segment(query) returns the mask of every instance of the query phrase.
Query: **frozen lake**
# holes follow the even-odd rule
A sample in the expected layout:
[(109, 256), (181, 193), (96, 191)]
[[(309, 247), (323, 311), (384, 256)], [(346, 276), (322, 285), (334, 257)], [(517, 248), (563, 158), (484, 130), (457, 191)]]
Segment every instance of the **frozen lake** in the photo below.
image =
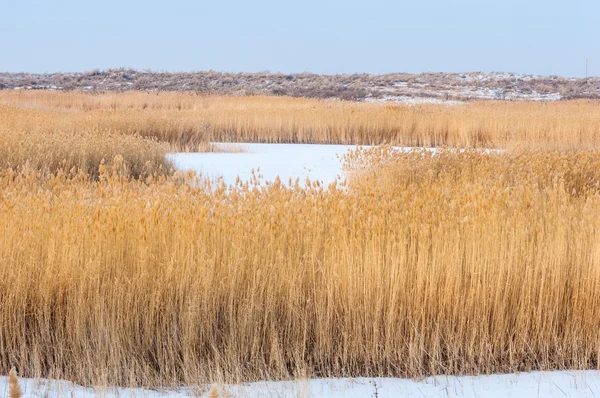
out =
[[(237, 176), (243, 181), (251, 180), (253, 170), (263, 176), (262, 181), (274, 181), (278, 175), (283, 183), (287, 183), (291, 177), (294, 182), (298, 177), (303, 186), (307, 177), (312, 181), (318, 180), (326, 184), (330, 183), (343, 176), (341, 157), (356, 146), (348, 145), (279, 144), (233, 144), (243, 152), (228, 153), (224, 152), (194, 153), (179, 153), (169, 154), (168, 158), (173, 162), (178, 170), (193, 170), (209, 178), (223, 177), (224, 182), (228, 185), (235, 183)], [(228, 143), (224, 148), (231, 147)]]
[[(589, 371), (564, 371), (472, 376), (438, 376), (419, 380), (392, 378), (316, 379), (293, 382), (261, 382), (238, 385), (220, 385), (219, 396), (244, 397), (265, 397), (294, 398), (298, 397), (351, 398), (377, 397), (381, 398), (410, 397), (484, 397), (497, 398), (510, 397), (514, 398), (545, 397), (600, 397), (600, 377), (598, 371)], [(109, 397), (125, 397), (170, 398), (195, 396), (209, 397), (208, 391), (198, 395), (193, 392), (193, 388), (183, 388), (178, 391), (159, 391), (148, 389), (104, 388), (83, 387), (64, 381), (40, 379), (19, 379), (25, 397), (41, 397), (56, 398), (60, 397), (89, 398), (98, 396)], [(0, 397), (8, 396), (8, 386), (7, 377), (0, 377)]]

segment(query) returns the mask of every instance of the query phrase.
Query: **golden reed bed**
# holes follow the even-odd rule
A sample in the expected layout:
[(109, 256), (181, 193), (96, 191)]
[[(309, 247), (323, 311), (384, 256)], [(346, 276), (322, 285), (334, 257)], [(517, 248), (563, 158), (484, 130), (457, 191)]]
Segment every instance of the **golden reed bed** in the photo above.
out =
[[(208, 97), (169, 93), (88, 94), (0, 91), (0, 375), (15, 367), (23, 377), (56, 377), (84, 383), (150, 387), (297, 377), (358, 376), (420, 376), (432, 374), (471, 374), (546, 369), (598, 368), (600, 339), (600, 152), (586, 149), (598, 146), (599, 122), (598, 103), (585, 101), (544, 104), (487, 102), (450, 106), (399, 106), (267, 97)], [(206, 149), (210, 140), (231, 141), (349, 143), (505, 148), (510, 151), (487, 153), (480, 150), (398, 153), (387, 146), (356, 152), (346, 157), (349, 179), (346, 185), (296, 187), (243, 185), (227, 188), (171, 173), (163, 154), (173, 149)]]
[(461, 105), (419, 105), (377, 104), (278, 97), (225, 97), (175, 93), (112, 93), (100, 94), (12, 91), (0, 91), (0, 117), (2, 128), (14, 131), (41, 132), (79, 132), (89, 130), (128, 134), (136, 134), (172, 144), (176, 150), (197, 150), (210, 141), (273, 142), (357, 144), (385, 144), (412, 146), (451, 146), (455, 147), (587, 149), (597, 147), (600, 139), (600, 103), (596, 101), (574, 101), (550, 103), (522, 102), (474, 102)]
[(378, 148), (347, 157), (353, 174), (346, 187), (289, 188), (277, 183), (268, 187), (240, 186), (232, 190), (193, 188), (181, 176), (132, 181), (122, 173), (119, 160), (101, 170), (97, 181), (84, 176), (44, 176), (33, 170), (0, 173), (0, 374), (16, 365), (21, 375), (64, 378), (82, 383), (173, 387), (186, 383), (339, 376), (420, 376), (434, 374), (472, 374), (549, 369), (597, 368), (600, 345), (600, 159), (598, 152), (562, 153), (483, 154), (479, 151), (399, 154)]

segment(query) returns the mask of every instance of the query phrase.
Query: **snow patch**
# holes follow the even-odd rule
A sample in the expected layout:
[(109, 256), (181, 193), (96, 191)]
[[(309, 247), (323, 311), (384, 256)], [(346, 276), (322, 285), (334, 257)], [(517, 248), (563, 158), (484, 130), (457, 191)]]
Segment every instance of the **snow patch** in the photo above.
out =
[(457, 105), (464, 104), (464, 101), (451, 100), (447, 100), (439, 98), (433, 97), (424, 97), (401, 95), (384, 95), (383, 97), (377, 98), (368, 97), (363, 100), (366, 102), (379, 103), (383, 103), (392, 102), (410, 105), (427, 104), (434, 104)]
[(206, 153), (176, 153), (167, 155), (168, 159), (172, 161), (177, 169), (184, 171), (192, 170), (205, 177), (213, 179), (222, 177), (225, 184), (230, 185), (235, 184), (238, 175), (243, 182), (252, 180), (252, 171), (264, 181), (273, 181), (279, 176), (282, 182), (286, 184), (291, 180), (299, 179), (300, 185), (304, 186), (307, 178), (327, 184), (342, 179), (343, 175), (341, 157), (351, 149), (357, 146), (345, 145), (280, 144), (233, 144), (244, 152), (238, 153), (210, 152)]
[[(361, 378), (313, 379), (294, 381), (272, 382), (267, 381), (237, 385), (219, 385), (219, 396), (248, 397), (267, 397), (290, 398), (302, 397), (351, 398), (376, 397), (380, 398), (405, 397), (487, 397), (491, 398), (510, 397), (516, 398), (539, 397), (587, 397), (600, 396), (600, 371), (562, 371), (472, 376), (445, 376), (431, 377), (420, 380), (393, 378)], [(19, 379), (25, 397), (40, 397), (55, 398), (62, 397), (85, 398), (99, 396), (110, 397), (127, 397), (170, 398), (195, 396), (208, 397), (210, 386), (196, 386), (173, 391), (162, 390), (117, 388), (95, 388), (79, 386), (66, 381), (39, 379)], [(8, 396), (8, 377), (0, 377), (0, 396)]]

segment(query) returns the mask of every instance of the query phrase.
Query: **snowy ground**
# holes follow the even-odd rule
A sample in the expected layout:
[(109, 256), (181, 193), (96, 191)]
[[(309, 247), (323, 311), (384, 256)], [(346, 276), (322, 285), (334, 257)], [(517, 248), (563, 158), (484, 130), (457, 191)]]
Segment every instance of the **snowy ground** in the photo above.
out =
[[(211, 179), (222, 177), (225, 184), (230, 185), (234, 184), (238, 175), (243, 182), (251, 179), (253, 170), (262, 177), (261, 181), (274, 181), (278, 175), (282, 182), (287, 184), (290, 178), (294, 181), (299, 178), (300, 185), (305, 185), (307, 177), (312, 181), (318, 180), (326, 185), (330, 183), (344, 178), (341, 159), (343, 155), (358, 147), (350, 145), (280, 144), (245, 144), (233, 144), (243, 151), (234, 153), (220, 152), (198, 153), (177, 153), (169, 154), (168, 158), (173, 161), (177, 169), (182, 171), (191, 170)], [(222, 145), (225, 149), (232, 144), (217, 144)], [(412, 148), (398, 148), (397, 149), (409, 150)]]
[(299, 177), (301, 185), (305, 184), (306, 178), (310, 178), (311, 181), (319, 180), (324, 183), (328, 184), (343, 177), (341, 158), (348, 150), (357, 148), (355, 146), (343, 145), (281, 144), (236, 144), (244, 152), (236, 153), (212, 152), (208, 153), (180, 153), (167, 155), (179, 170), (193, 170), (209, 178), (223, 177), (224, 182), (228, 185), (234, 184), (238, 174), (243, 182), (251, 179), (253, 170), (262, 175), (264, 181), (274, 181), (278, 175), (283, 183), (288, 183), (289, 179), (295, 180)]
[(559, 92), (539, 92), (535, 90), (538, 85), (530, 85), (529, 82), (536, 81), (554, 82), (555, 78), (529, 75), (506, 73), (468, 73), (466, 74), (450, 74), (433, 76), (414, 76), (410, 83), (406, 81), (398, 81), (389, 85), (371, 87), (371, 94), (362, 100), (369, 102), (393, 102), (410, 105), (429, 103), (456, 105), (472, 99), (479, 100), (516, 100), (539, 101), (559, 101), (562, 97)]
[(451, 100), (438, 97), (426, 97), (403, 95), (384, 95), (380, 97), (368, 97), (364, 98), (364, 102), (381, 103), (393, 102), (408, 105), (430, 104), (434, 104), (457, 105), (465, 104), (465, 101)]
[[(267, 397), (288, 398), (311, 397), (339, 398), (430, 397), (488, 397), (492, 398), (509, 397), (600, 397), (600, 371), (560, 371), (556, 372), (540, 372), (500, 375), (453, 377), (442, 376), (423, 380), (362, 378), (352, 379), (318, 379), (293, 382), (263, 382), (232, 386), (219, 386), (219, 397)], [(160, 391), (137, 389), (97, 389), (87, 388), (60, 381), (20, 379), (20, 384), (25, 397), (42, 397), (53, 398), (64, 397), (83, 398), (100, 396), (107, 397), (145, 397), (154, 398), (165, 397), (169, 398), (194, 396), (207, 397), (209, 388), (205, 388), (203, 393), (196, 389), (197, 393), (185, 390), (175, 391)], [(7, 377), (0, 377), (0, 397), (8, 397), (8, 384)]]

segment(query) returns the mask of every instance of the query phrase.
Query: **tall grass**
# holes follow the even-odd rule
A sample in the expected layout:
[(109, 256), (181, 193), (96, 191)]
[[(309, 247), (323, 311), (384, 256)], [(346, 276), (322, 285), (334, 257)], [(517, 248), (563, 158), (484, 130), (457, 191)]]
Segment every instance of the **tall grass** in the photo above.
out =
[(74, 93), (0, 91), (0, 121), (13, 130), (45, 132), (52, 131), (77, 132), (81, 130), (109, 130), (114, 133), (131, 134), (154, 138), (171, 144), (174, 150), (205, 150), (209, 141), (325, 143), (346, 144), (387, 144), (411, 146), (438, 146), (539, 149), (593, 149), (600, 144), (600, 104), (596, 101), (574, 101), (550, 103), (520, 102), (473, 102), (457, 106), (437, 105), (412, 106), (396, 104), (382, 105), (378, 104), (279, 97), (236, 97), (206, 96), (178, 93), (142, 93), (138, 92), (95, 94)]
[(600, 154), (596, 152), (537, 152), (486, 154), (478, 151), (400, 154), (385, 147), (348, 156), (349, 167), (361, 177), (351, 178), (346, 187), (330, 186), (287, 187), (278, 182), (264, 186), (241, 184), (234, 188), (188, 184), (181, 176), (135, 180), (124, 175), (118, 163), (103, 168), (97, 181), (80, 174), (45, 176), (33, 170), (0, 173), (0, 374), (15, 366), (23, 377), (59, 377), (82, 383), (157, 386), (311, 376), (411, 376), (507, 372), (536, 369), (597, 368), (600, 345)]
[(169, 147), (154, 140), (133, 136), (123, 135), (99, 131), (57, 132), (52, 133), (22, 132), (3, 129), (0, 125), (0, 170), (6, 170), (10, 169), (14, 171), (25, 168), (34, 169), (44, 173), (63, 173), (72, 174), (82, 172), (93, 178), (98, 177), (101, 164), (109, 165), (117, 157), (123, 160), (121, 164), (128, 170), (129, 175), (135, 178), (152, 175), (156, 173), (163, 174), (168, 173), (172, 166), (165, 156)]
[(6, 130), (33, 134), (66, 133), (76, 135), (82, 132), (96, 132), (102, 134), (129, 136), (136, 136), (170, 144), (173, 150), (184, 150), (201, 151), (209, 146), (209, 137), (205, 123), (193, 118), (184, 118), (172, 111), (117, 109), (105, 109), (89, 111), (80, 109), (58, 108), (40, 108), (31, 103), (27, 102), (19, 105), (0, 106), (0, 126)]

